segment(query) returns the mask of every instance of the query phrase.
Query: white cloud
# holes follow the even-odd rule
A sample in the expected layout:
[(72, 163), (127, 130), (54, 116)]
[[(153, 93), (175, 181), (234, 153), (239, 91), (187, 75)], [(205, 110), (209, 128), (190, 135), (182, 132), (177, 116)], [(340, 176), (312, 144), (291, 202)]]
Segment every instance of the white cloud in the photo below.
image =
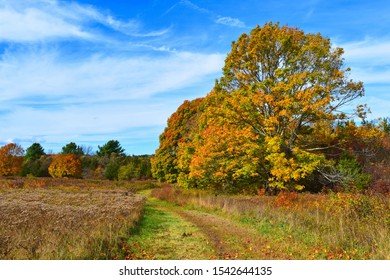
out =
[(180, 0), (180, 3), (185, 5), (190, 8), (196, 11), (207, 14), (213, 14), (210, 10), (200, 7), (192, 2), (188, 0)]
[(351, 67), (351, 78), (363, 82), (365, 86), (365, 95), (361, 100), (357, 100), (354, 104), (362, 103), (366, 103), (373, 113), (369, 115), (369, 119), (375, 119), (381, 117), (388, 117), (390, 103), (389, 99), (390, 87), (390, 38), (367, 38), (364, 40), (345, 43), (337, 45), (343, 48), (345, 52), (344, 54), (346, 66)]
[(195, 4), (189, 0), (179, 0), (181, 1), (174, 5), (165, 12), (164, 14), (168, 13), (175, 8), (178, 4), (182, 4), (191, 9), (198, 12), (209, 15), (212, 19), (213, 18), (215, 23), (229, 26), (242, 28), (245, 27), (245, 23), (240, 20), (236, 18), (231, 18), (233, 17), (219, 15), (212, 11), (208, 9), (199, 6)]
[(244, 26), (245, 28), (245, 23), (240, 20), (236, 18), (226, 17), (220, 16), (216, 19), (216, 23), (230, 26), (243, 28)]
[[(146, 102), (139, 101), (116, 103), (118, 102), (68, 105), (56, 109), (44, 107), (36, 108), (21, 106), (14, 106), (13, 111), (5, 115), (0, 115), (0, 120), (4, 125), (0, 127), (0, 143), (15, 142), (21, 144), (26, 148), (35, 142), (43, 143), (45, 148), (54, 149), (54, 152), (59, 152), (61, 147), (71, 141), (96, 148), (111, 139), (119, 140), (128, 153), (153, 153), (158, 144), (158, 136), (163, 130), (166, 124), (167, 117), (174, 112), (180, 103), (173, 99), (164, 102), (153, 100)], [(135, 147), (130, 151), (126, 147), (137, 145), (141, 146), (147, 144), (142, 150)]]
[(17, 106), (13, 108), (12, 112), (1, 118), (5, 123), (18, 125), (8, 125), (7, 129), (0, 128), (2, 135), (8, 135), (4, 138), (12, 137), (12, 133), (18, 137), (29, 138), (39, 135), (64, 136), (90, 134), (107, 134), (112, 133), (130, 128), (148, 126), (164, 125), (164, 120), (158, 116), (166, 109), (156, 104), (141, 104), (137, 102), (132, 104), (128, 103), (96, 104), (70, 105), (58, 108), (57, 110), (52, 110), (45, 108), (36, 108)]
[(96, 54), (73, 61), (64, 60), (60, 53), (55, 50), (34, 50), (8, 53), (0, 59), (0, 75), (3, 79), (0, 83), (1, 101), (14, 100), (25, 98), (41, 97), (44, 101), (48, 99), (68, 103), (91, 101), (104, 102), (112, 100), (123, 100), (144, 99), (159, 93), (175, 90), (196, 83), (211, 74), (217, 75), (223, 64), (223, 54), (203, 54), (179, 52), (162, 55), (156, 58), (147, 56), (139, 57), (128, 56), (113, 53), (109, 55)]
[(362, 41), (348, 43), (343, 46), (345, 50), (348, 57), (358, 59), (364, 58), (369, 59), (375, 58), (376, 59), (381, 58), (381, 61), (385, 60), (387, 63), (390, 62), (390, 41), (384, 41), (373, 38), (368, 38)]
[(10, 8), (0, 9), (0, 41), (38, 41), (44, 39), (56, 37), (75, 37), (87, 39), (91, 38), (91, 34), (81, 30), (79, 26), (74, 25), (54, 16), (34, 8), (28, 8), (22, 11), (17, 11)]
[(371, 113), (369, 116), (370, 119), (376, 119), (386, 117), (390, 117), (390, 111), (389, 113), (390, 104), (390, 100), (384, 96), (384, 98), (381, 98), (381, 96), (371, 96), (366, 99), (368, 107), (371, 109)]
[(352, 70), (351, 72), (353, 78), (363, 81), (365, 83), (385, 83), (390, 84), (390, 39), (386, 38), (381, 39), (371, 38), (366, 38), (365, 40), (361, 41), (345, 43), (340, 45), (345, 51), (344, 57), (345, 57), (347, 66), (350, 66)]
[(0, 4), (0, 41), (13, 42), (21, 42), (38, 41), (61, 38), (68, 39), (68, 38), (90, 40), (104, 40), (104, 35), (100, 33), (97, 27), (91, 27), (94, 25), (99, 24), (126, 35), (136, 37), (156, 37), (164, 35), (170, 31), (170, 27), (159, 30), (143, 31), (140, 22), (131, 19), (126, 21), (119, 21), (109, 14), (100, 11), (92, 6), (78, 4), (74, 2), (62, 2), (55, 0), (25, 0), (21, 1), (9, 0), (3, 0)]

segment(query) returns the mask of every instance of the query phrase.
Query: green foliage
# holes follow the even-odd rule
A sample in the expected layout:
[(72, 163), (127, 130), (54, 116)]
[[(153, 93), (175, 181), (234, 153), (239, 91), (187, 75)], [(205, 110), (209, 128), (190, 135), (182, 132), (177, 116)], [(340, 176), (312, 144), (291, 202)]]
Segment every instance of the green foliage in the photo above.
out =
[(151, 170), (150, 161), (150, 157), (146, 156), (138, 156), (136, 157), (134, 156), (127, 159), (128, 163), (124, 165), (123, 165), (119, 168), (118, 177), (119, 180), (126, 180), (137, 179), (150, 178), (152, 177)]
[(380, 126), (383, 132), (384, 132), (390, 135), (390, 119), (388, 116), (387, 118), (383, 118), (381, 121)]
[(40, 158), (41, 156), (45, 155), (45, 153), (43, 147), (38, 143), (33, 143), (31, 146), (26, 149), (26, 153), (24, 159), (27, 160), (36, 160)]
[(119, 169), (120, 167), (118, 163), (113, 161), (114, 162), (109, 162), (106, 167), (105, 173), (104, 174), (105, 178), (109, 179), (110, 180), (117, 180), (118, 178)]
[(133, 162), (127, 164), (122, 166), (119, 168), (118, 177), (119, 180), (124, 180), (139, 179), (141, 176), (140, 168)]
[(62, 148), (62, 154), (64, 155), (73, 154), (77, 156), (81, 156), (85, 154), (84, 153), (83, 148), (77, 145), (73, 142), (71, 142)]
[(25, 161), (22, 167), (20, 174), (22, 176), (45, 177), (49, 177), (50, 175), (48, 171), (48, 169), (53, 160), (54, 159), (50, 156), (46, 156), (44, 155), (39, 158), (34, 160), (29, 160)]
[(126, 156), (123, 149), (118, 141), (111, 140), (101, 147), (99, 147), (99, 155), (89, 155), (90, 148), (84, 155), (84, 148), (71, 142), (64, 146), (61, 153), (54, 157), (51, 155), (46, 155), (42, 146), (38, 143), (32, 144), (26, 151), (26, 156), (22, 157), (24, 152), (22, 148), (15, 144), (8, 144), (0, 149), (3, 153), (0, 156), (0, 172), (5, 176), (14, 175), (18, 174), (22, 176), (37, 177), (49, 177), (51, 176), (56, 178), (69, 177), (92, 179), (126, 180), (139, 179), (143, 180), (152, 178), (151, 163), (151, 155), (130, 156)]
[(371, 181), (371, 176), (363, 172), (361, 167), (358, 161), (354, 158), (344, 157), (339, 161), (337, 165), (337, 169), (340, 173), (342, 177), (341, 183), (343, 187), (348, 189), (353, 188), (353, 189), (362, 190), (367, 189)]
[(113, 153), (108, 159), (108, 161), (105, 165), (105, 168), (104, 177), (110, 180), (118, 180), (118, 177), (119, 169), (121, 165), (121, 161), (122, 159), (117, 156)]
[(98, 150), (96, 153), (99, 157), (110, 156), (112, 155), (110, 154), (115, 154), (119, 156), (124, 156), (124, 150), (118, 140), (111, 140), (102, 146), (98, 146)]

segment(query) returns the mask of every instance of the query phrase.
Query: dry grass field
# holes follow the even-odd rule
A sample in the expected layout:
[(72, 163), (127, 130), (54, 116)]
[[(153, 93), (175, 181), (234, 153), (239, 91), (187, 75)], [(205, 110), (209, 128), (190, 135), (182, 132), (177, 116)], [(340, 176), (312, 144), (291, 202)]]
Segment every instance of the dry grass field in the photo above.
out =
[[(0, 180), (0, 259), (191, 259), (390, 259), (390, 196), (384, 195), (353, 193), (342, 193), (302, 194), (283, 192), (276, 196), (223, 196), (201, 191), (177, 189), (171, 185), (161, 185), (151, 182), (117, 182), (102, 180), (12, 178)], [(152, 189), (140, 192), (143, 196), (135, 194), (139, 190)]]
[(131, 186), (119, 186), (107, 181), (35, 179), (15, 179), (11, 180), (0, 180), (0, 259), (110, 259), (115, 258), (122, 239), (129, 235), (132, 229), (142, 216), (144, 202), (144, 198), (130, 191)]

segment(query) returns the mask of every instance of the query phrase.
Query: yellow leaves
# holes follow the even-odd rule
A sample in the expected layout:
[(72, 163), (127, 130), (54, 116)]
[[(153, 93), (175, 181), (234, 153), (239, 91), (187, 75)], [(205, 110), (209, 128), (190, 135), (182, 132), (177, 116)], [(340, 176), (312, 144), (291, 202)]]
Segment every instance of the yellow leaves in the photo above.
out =
[(197, 186), (203, 186), (207, 187), (216, 186), (223, 186), (230, 183), (245, 178), (251, 178), (258, 177), (257, 166), (260, 160), (258, 146), (256, 142), (258, 138), (250, 127), (242, 127), (227, 123), (221, 124), (215, 123), (211, 121), (206, 129), (200, 133), (200, 138), (193, 142), (195, 151), (191, 159), (189, 167), (189, 178), (196, 179)]
[(273, 103), (274, 99), (274, 96), (270, 94), (266, 94), (264, 97), (264, 100), (268, 103)]
[(55, 157), (48, 170), (50, 175), (55, 178), (71, 177), (76, 178), (80, 178), (82, 175), (82, 164), (80, 158), (73, 154), (66, 155), (62, 155), (60, 154)]
[(362, 141), (371, 139), (374, 140), (378, 140), (383, 138), (385, 133), (381, 131), (379, 127), (374, 126), (367, 124), (369, 125), (364, 125), (358, 126), (353, 122), (347, 122), (342, 126), (338, 126), (336, 132), (340, 138), (347, 139), (354, 139), (358, 141), (359, 139)]
[(268, 137), (264, 140), (267, 147), (267, 156), (264, 158), (270, 163), (270, 174), (273, 176), (269, 178), (270, 186), (284, 189), (292, 186), (298, 190), (304, 189), (302, 185), (297, 184), (297, 182), (313, 172), (317, 166), (321, 163), (324, 157), (295, 148), (291, 152), (293, 153), (288, 158), (281, 148), (283, 143), (280, 137)]
[(279, 113), (280, 118), (281, 117), (286, 116), (288, 116), (288, 113), (286, 109), (282, 109)]

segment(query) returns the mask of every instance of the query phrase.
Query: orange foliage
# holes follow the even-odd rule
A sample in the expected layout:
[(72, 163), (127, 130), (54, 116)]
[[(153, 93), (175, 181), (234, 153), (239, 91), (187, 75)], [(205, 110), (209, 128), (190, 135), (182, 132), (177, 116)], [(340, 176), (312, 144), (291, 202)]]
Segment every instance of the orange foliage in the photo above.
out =
[(173, 183), (177, 181), (178, 174), (182, 168), (178, 166), (178, 155), (180, 152), (180, 146), (190, 141), (191, 134), (197, 128), (197, 119), (200, 113), (203, 100), (203, 98), (199, 98), (191, 101), (186, 101), (178, 108), (176, 112), (172, 114), (168, 120), (168, 124), (164, 131), (160, 136), (160, 145), (151, 161), (153, 176), (160, 181), (164, 181)]
[(299, 198), (299, 196), (297, 192), (291, 192), (281, 191), (276, 197), (274, 201), (276, 206), (282, 207), (289, 208), (293, 207), (297, 202)]
[(0, 148), (0, 176), (6, 176), (15, 175), (19, 173), (21, 169), (23, 162), (23, 151), (22, 147), (16, 144), (12, 143), (10, 143)]
[(56, 178), (71, 177), (76, 178), (80, 178), (82, 175), (82, 163), (80, 159), (80, 158), (73, 154), (69, 154), (67, 155), (57, 155), (54, 160), (49, 167), (49, 173), (52, 177)]

